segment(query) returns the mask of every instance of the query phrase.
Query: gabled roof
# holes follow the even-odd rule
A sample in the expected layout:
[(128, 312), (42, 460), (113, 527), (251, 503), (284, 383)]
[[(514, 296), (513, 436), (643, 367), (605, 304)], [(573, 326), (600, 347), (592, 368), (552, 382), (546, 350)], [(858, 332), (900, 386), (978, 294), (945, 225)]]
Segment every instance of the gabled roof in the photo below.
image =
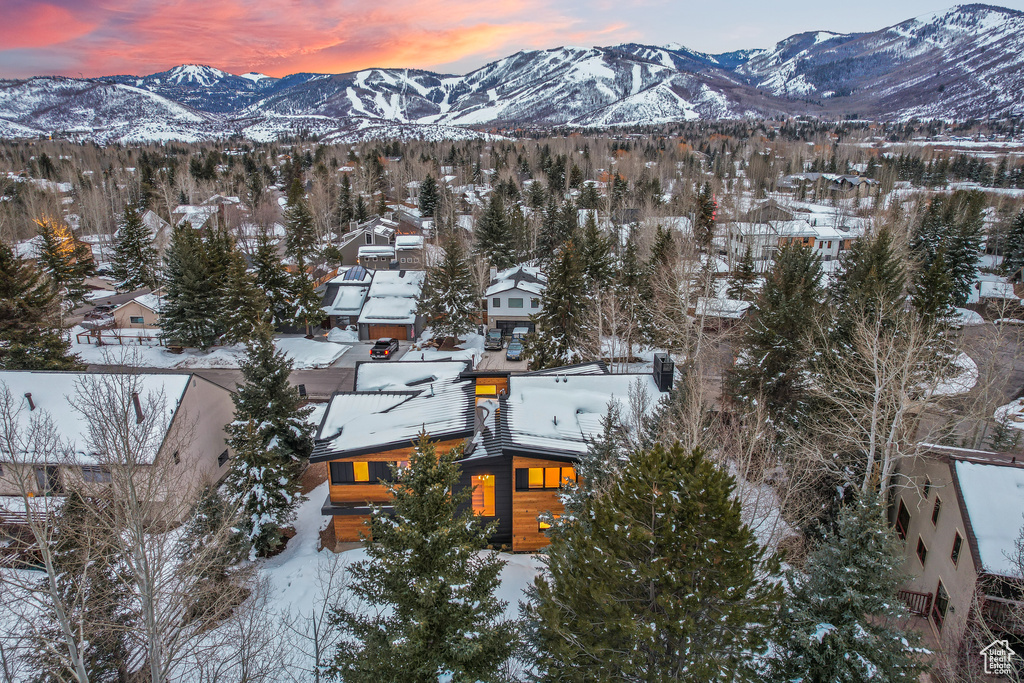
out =
[(950, 470), (977, 571), (1002, 576), (1017, 576), (1019, 568), (1012, 559), (1021, 530), (1024, 513), (1024, 463), (1017, 463), (1015, 458), (1009, 460), (997, 454), (982, 453), (980, 457), (950, 455)]
[(540, 268), (534, 266), (520, 265), (499, 272), (492, 278), (484, 296), (490, 296), (513, 289), (517, 289), (539, 295), (546, 289), (547, 278)]

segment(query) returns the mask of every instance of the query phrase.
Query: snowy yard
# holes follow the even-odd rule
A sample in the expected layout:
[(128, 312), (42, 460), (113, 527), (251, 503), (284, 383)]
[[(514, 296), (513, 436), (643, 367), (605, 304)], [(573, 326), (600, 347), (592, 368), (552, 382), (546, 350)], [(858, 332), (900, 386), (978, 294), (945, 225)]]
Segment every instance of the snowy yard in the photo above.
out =
[[(238, 368), (245, 355), (245, 345), (216, 346), (206, 351), (189, 349), (180, 354), (169, 353), (164, 347), (145, 345), (126, 345), (106, 344), (102, 346), (77, 343), (76, 334), (85, 330), (77, 327), (72, 330), (72, 352), (77, 353), (87, 364), (126, 365), (154, 368)], [(293, 360), (295, 369), (325, 368), (331, 365), (350, 349), (350, 345), (292, 335), (275, 337), (275, 346)]]
[(956, 373), (936, 383), (934, 388), (929, 392), (929, 396), (953, 396), (968, 393), (977, 384), (979, 377), (978, 365), (965, 353), (961, 352), (953, 362)]
[(449, 349), (443, 350), (431, 347), (421, 347), (422, 343), (430, 340), (434, 337), (432, 332), (428, 327), (421, 336), (420, 343), (413, 347), (403, 356), (398, 360), (403, 361), (429, 361), (452, 360), (471, 360), (475, 368), (484, 354), (484, 337), (478, 333), (464, 335), (464, 341), (456, 346), (455, 350)]

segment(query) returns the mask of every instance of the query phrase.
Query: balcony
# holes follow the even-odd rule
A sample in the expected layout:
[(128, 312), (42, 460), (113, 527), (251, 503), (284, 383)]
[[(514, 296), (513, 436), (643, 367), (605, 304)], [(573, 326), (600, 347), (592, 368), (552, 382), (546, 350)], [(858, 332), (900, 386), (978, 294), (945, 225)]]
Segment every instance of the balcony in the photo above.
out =
[(1024, 602), (988, 596), (983, 596), (982, 613), (986, 624), (994, 631), (998, 631), (1020, 635), (1024, 635)]
[(927, 617), (929, 611), (932, 604), (933, 594), (906, 590), (900, 590), (898, 593), (898, 599), (904, 603), (912, 614)]

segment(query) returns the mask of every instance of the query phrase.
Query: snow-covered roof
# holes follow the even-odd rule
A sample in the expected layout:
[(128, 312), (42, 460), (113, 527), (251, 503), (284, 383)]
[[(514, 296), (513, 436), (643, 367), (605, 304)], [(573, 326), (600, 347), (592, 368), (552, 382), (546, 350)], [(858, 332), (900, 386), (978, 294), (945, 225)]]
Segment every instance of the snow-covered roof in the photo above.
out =
[(705, 316), (717, 318), (734, 319), (740, 319), (753, 304), (749, 301), (704, 297), (698, 297), (694, 313), (698, 316)]
[(475, 395), (473, 381), (458, 376), (469, 367), (469, 363), (458, 361), (433, 362), (361, 363), (356, 368), (356, 391), (336, 393), (332, 398), (320, 426), (313, 461), (321, 461), (358, 453), (408, 446), (423, 430), (434, 438), (457, 438), (471, 435), (473, 428)]
[(141, 294), (130, 301), (126, 301), (113, 310), (119, 310), (124, 307), (133, 302), (145, 307), (158, 314), (164, 307), (164, 298), (158, 294), (151, 293), (149, 294)]
[[(78, 461), (85, 464), (96, 463), (95, 458), (87, 451), (88, 445), (89, 424), (87, 419), (71, 406), (70, 400), (76, 395), (77, 388), (91, 377), (98, 377), (95, 373), (20, 371), (0, 371), (0, 391), (7, 389), (15, 399), (15, 405), (22, 409), (15, 416), (23, 429), (27, 429), (31, 419), (45, 412), (52, 421), (61, 438), (71, 444)], [(157, 374), (136, 374), (142, 405), (146, 404), (147, 397), (162, 394), (172, 415), (176, 411), (191, 378), (190, 374), (161, 373)], [(27, 396), (30, 392), (35, 409), (31, 410)]]
[(1013, 299), (1017, 298), (1014, 292), (1013, 284), (1008, 282), (996, 282), (984, 280), (980, 282), (980, 290), (979, 294), (981, 298), (1008, 299)]
[(176, 216), (175, 226), (179, 226), (188, 221), (193, 228), (200, 228), (214, 215), (218, 212), (219, 208), (217, 205), (178, 205), (172, 213), (172, 217)]
[(546, 287), (547, 277), (538, 267), (521, 265), (500, 271), (491, 279), (485, 295), (489, 297), (510, 290), (515, 289), (541, 296)]
[(424, 282), (425, 275), (423, 271), (406, 270), (402, 271), (378, 271), (374, 273), (369, 294), (370, 298), (391, 297), (397, 297), (416, 298), (419, 294)]
[(388, 245), (365, 245), (358, 248), (358, 257), (375, 256), (394, 256), (395, 252), (395, 247)]
[(327, 315), (344, 316), (358, 315), (362, 309), (369, 290), (369, 281), (364, 282), (360, 280), (345, 282), (340, 282), (338, 277), (328, 283), (323, 300), (323, 309)]
[(596, 438), (601, 432), (601, 420), (607, 413), (609, 403), (614, 400), (619, 403), (626, 424), (632, 424), (630, 390), (646, 392), (649, 399), (647, 413), (651, 413), (662, 395), (657, 386), (652, 375), (607, 374), (599, 375), (514, 375), (510, 377), (505, 416), (510, 446), (523, 449), (560, 452), (570, 455), (586, 453), (588, 439)]
[(395, 237), (395, 249), (422, 249), (424, 245), (424, 239), (422, 236), (410, 235), (400, 235)]
[(1014, 466), (954, 460), (954, 468), (968, 524), (977, 544), (978, 560), (986, 572), (1007, 576), (1015, 576), (1019, 568), (1011, 559), (1014, 555), (1016, 541), (1019, 537), (1024, 513), (1024, 469)]
[(364, 324), (399, 324), (410, 325), (415, 324), (417, 303), (415, 299), (403, 297), (379, 297), (368, 299), (363, 305), (358, 322)]

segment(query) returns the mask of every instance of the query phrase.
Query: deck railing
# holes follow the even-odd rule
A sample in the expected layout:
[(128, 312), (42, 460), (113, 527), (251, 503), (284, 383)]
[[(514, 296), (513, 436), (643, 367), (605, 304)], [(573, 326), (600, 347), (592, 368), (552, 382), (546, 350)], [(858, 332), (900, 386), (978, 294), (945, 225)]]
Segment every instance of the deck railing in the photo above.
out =
[(900, 590), (898, 593), (898, 598), (905, 603), (910, 612), (922, 616), (927, 616), (932, 603), (933, 593), (925, 593), (907, 590)]

